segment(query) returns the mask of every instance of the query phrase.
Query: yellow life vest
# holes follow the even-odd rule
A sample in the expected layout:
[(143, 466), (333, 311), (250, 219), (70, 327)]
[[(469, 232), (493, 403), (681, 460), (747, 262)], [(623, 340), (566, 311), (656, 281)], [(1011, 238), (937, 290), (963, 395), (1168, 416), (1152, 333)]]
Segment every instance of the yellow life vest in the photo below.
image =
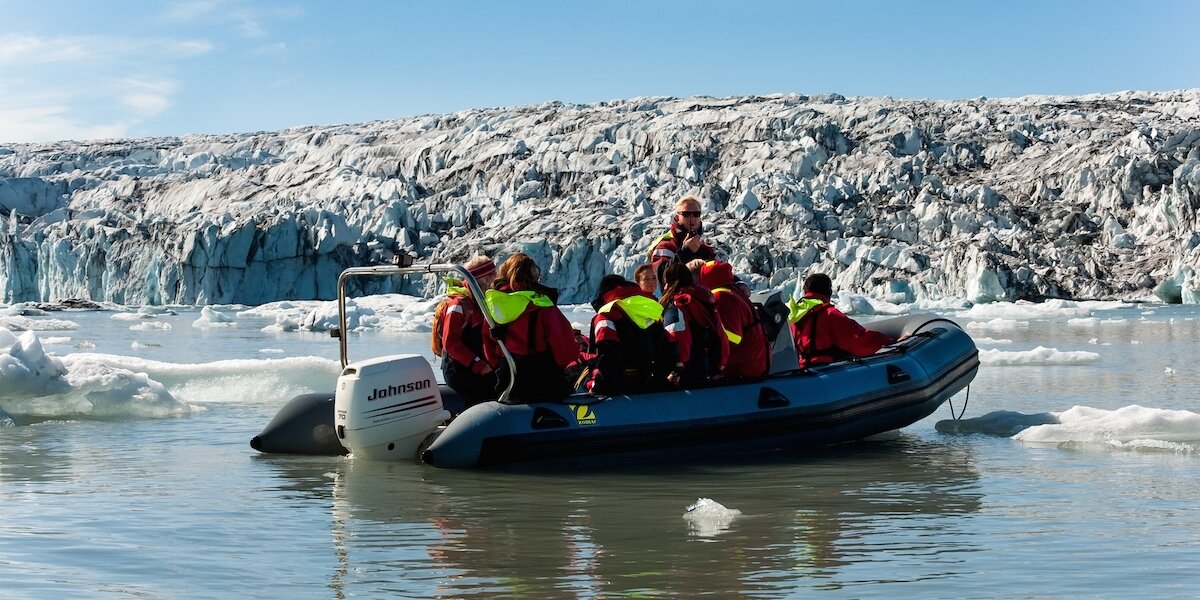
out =
[(609, 302), (600, 308), (598, 312), (607, 312), (615, 305), (619, 306), (626, 315), (641, 329), (645, 329), (652, 324), (661, 320), (664, 310), (663, 306), (654, 300), (643, 295), (635, 295)]
[(798, 302), (794, 299), (788, 299), (789, 316), (788, 319), (789, 323), (796, 323), (813, 309), (823, 304), (825, 301), (815, 298), (803, 298)]
[(555, 306), (553, 300), (546, 296), (533, 291), (501, 292), (503, 291), (489, 289), (485, 293), (485, 305), (497, 324), (503, 325), (513, 322), (522, 315), (530, 304), (543, 308)]

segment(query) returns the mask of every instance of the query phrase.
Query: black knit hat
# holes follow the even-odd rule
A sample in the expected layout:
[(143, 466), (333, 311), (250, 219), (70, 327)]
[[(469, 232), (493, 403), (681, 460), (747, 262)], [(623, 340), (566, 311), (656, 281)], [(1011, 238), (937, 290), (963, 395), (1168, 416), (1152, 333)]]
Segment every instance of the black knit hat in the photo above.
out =
[(631, 283), (624, 277), (617, 274), (610, 274), (604, 276), (600, 281), (597, 293), (591, 304), (594, 310), (599, 311), (600, 306), (604, 306), (603, 297), (607, 292), (621, 285)]

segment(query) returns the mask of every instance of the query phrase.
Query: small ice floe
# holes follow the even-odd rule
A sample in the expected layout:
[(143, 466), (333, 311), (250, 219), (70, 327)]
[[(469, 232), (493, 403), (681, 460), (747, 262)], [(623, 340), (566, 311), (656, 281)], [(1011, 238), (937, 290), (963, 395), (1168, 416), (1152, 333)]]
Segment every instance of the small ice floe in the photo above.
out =
[(200, 317), (193, 322), (192, 326), (198, 328), (232, 327), (236, 327), (237, 323), (235, 318), (227, 314), (219, 312), (206, 306), (202, 308)]
[(96, 348), (95, 344), (89, 341), (83, 340), (75, 345), (76, 349), (87, 350), (91, 350)]
[(1037, 303), (1025, 301), (1009, 302), (998, 302), (978, 304), (963, 312), (956, 314), (960, 317), (973, 318), (1005, 318), (1010, 319), (1043, 318), (1080, 317), (1088, 316), (1093, 308), (1089, 306), (1083, 306), (1076, 302), (1056, 299)]
[(60, 358), (46, 354), (39, 339), (31, 331), (16, 337), (5, 329), (0, 331), (0, 421), (6, 416), (19, 424), (25, 416), (38, 419), (57, 418), (92, 418), (151, 417), (189, 414), (190, 408), (173, 397), (162, 384), (149, 378), (146, 374), (98, 363), (99, 355), (76, 353)]
[(733, 521), (742, 515), (741, 511), (728, 508), (709, 498), (699, 498), (696, 502), (686, 507), (683, 517), (688, 523), (692, 533), (700, 537), (713, 537), (729, 530)]
[(1194, 452), (1200, 449), (1200, 413), (1187, 410), (1160, 409), (1131, 405), (1114, 410), (1107, 410), (1078, 405), (1057, 415), (1059, 423), (1031, 427), (1014, 436), (1015, 441), (1082, 446), (1096, 445), (1127, 450)]
[(1014, 343), (1012, 339), (1002, 338), (980, 337), (982, 338), (975, 338), (976, 345), (983, 344), (1002, 345)]
[(1138, 340), (1130, 340), (1130, 344), (1133, 345), (1138, 345), (1142, 343)]
[(1098, 342), (1098, 338), (1090, 338), (1088, 341), (1088, 343), (1092, 345), (1096, 345)]
[(1098, 361), (1100, 357), (1098, 353), (1083, 351), (1061, 351), (1057, 349), (1039, 346), (1033, 350), (1021, 351), (981, 350), (979, 354), (980, 363), (995, 366), (1061, 365), (1091, 364)]
[(1175, 375), (1175, 371), (1172, 367), (1167, 367), (1164, 369), (1164, 373), (1168, 376), (1173, 376)]
[(259, 350), (260, 353), (267, 354), (280, 354), (284, 353), (284, 349), (272, 348), (265, 348)]
[(934, 425), (937, 431), (949, 434), (982, 434), (1006, 437), (1010, 437), (1032, 426), (1059, 423), (1058, 417), (1052, 413), (1043, 413), (1027, 414), (1011, 411), (995, 411), (975, 418), (939, 421)]
[(43, 318), (33, 319), (23, 316), (0, 316), (0, 329), (6, 329), (12, 331), (55, 331), (74, 330), (79, 328), (78, 324), (71, 321), (59, 319), (47, 319)]
[(274, 332), (287, 332), (298, 331), (301, 327), (301, 323), (302, 317), (295, 317), (280, 313), (275, 314), (275, 323), (263, 327), (261, 331)]
[(122, 321), (140, 321), (157, 319), (158, 317), (153, 314), (146, 314), (135, 312), (122, 312), (111, 315), (109, 318), (113, 320)]
[(63, 336), (51, 336), (49, 337), (41, 338), (41, 342), (43, 346), (52, 345), (66, 345), (70, 343), (72, 338)]
[(1020, 329), (1029, 327), (1029, 322), (1002, 318), (995, 318), (987, 321), (980, 321), (968, 322), (966, 325), (967, 329), (978, 330), (999, 330)]
[(161, 347), (161, 345), (156, 343), (144, 343), (136, 340), (132, 342), (131, 347), (133, 349), (156, 348)]
[(130, 330), (135, 331), (166, 331), (172, 329), (172, 325), (162, 321), (153, 320), (140, 322), (129, 327)]

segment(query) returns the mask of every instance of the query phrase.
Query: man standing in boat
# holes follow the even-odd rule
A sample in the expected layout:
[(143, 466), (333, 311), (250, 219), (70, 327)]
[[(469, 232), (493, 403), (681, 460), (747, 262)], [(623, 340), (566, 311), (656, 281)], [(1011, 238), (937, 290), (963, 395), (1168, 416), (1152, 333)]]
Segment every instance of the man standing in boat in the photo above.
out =
[(660, 280), (665, 265), (670, 261), (677, 261), (687, 264), (692, 260), (699, 259), (706, 261), (715, 260), (716, 254), (712, 246), (702, 239), (703, 229), (701, 203), (695, 196), (689, 195), (680, 199), (676, 204), (669, 230), (662, 235), (651, 249), (648, 258)]
[(789, 300), (789, 320), (801, 368), (874, 354), (884, 346), (896, 342), (891, 336), (865, 328), (833, 306), (831, 302), (832, 290), (831, 280), (826, 274), (818, 273), (807, 277), (803, 284), (804, 297), (798, 302)]

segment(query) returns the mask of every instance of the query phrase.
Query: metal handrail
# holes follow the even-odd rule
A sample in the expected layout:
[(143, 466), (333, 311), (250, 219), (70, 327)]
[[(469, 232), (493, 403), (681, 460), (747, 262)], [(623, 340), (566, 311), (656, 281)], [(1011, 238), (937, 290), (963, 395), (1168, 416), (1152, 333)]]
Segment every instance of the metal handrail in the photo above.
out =
[(341, 365), (343, 369), (349, 364), (347, 345), (346, 300), (346, 281), (352, 277), (359, 276), (378, 277), (398, 275), (445, 273), (458, 273), (470, 291), (471, 296), (480, 309), (496, 342), (502, 351), (509, 368), (508, 385), (497, 401), (507, 402), (513, 388), (516, 376), (516, 367), (514, 359), (501, 338), (495, 335), (497, 331), (497, 324), (485, 305), (484, 294), (478, 283), (466, 268), (458, 264), (444, 263), (442, 264), (414, 265), (409, 266), (383, 265), (363, 267), (353, 267), (346, 269), (339, 275), (338, 283), (339, 340)]

